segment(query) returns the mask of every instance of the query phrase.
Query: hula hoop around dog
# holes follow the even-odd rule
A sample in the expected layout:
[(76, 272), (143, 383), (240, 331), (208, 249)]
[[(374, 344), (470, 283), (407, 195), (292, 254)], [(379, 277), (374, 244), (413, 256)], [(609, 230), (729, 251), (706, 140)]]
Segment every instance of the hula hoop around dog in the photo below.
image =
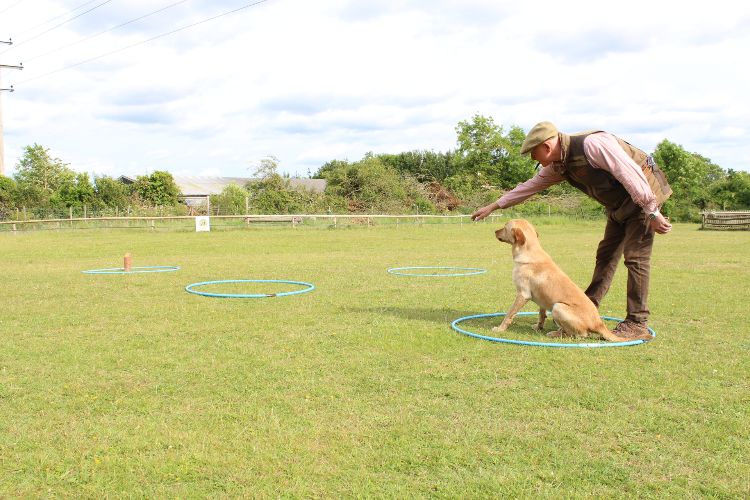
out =
[(143, 273), (166, 272), (170, 272), (179, 270), (180, 266), (142, 266), (140, 267), (132, 267), (130, 271), (127, 271), (123, 268), (111, 268), (87, 270), (81, 272), (85, 274), (126, 274)]
[[(277, 297), (300, 294), (309, 292), (315, 289), (315, 285), (305, 282), (286, 280), (241, 279), (243, 280), (222, 280), (201, 282), (191, 284), (185, 287), (187, 292), (204, 296), (222, 298), (262, 298)], [(227, 283), (278, 283), (305, 286), (303, 289), (271, 294), (239, 294), (206, 292), (194, 290), (193, 288), (209, 285), (218, 284), (225, 284)]]
[[(452, 328), (462, 334), (484, 340), (496, 342), (528, 346), (550, 347), (571, 348), (587, 348), (618, 347), (636, 345), (648, 342), (650, 341), (642, 339), (618, 342), (584, 343), (569, 343), (526, 341), (487, 336), (465, 330), (459, 327), (458, 324), (464, 321), (480, 318), (504, 316), (508, 313), (498, 313), (482, 314), (467, 316), (454, 320), (451, 325)], [(515, 316), (527, 316), (538, 315), (538, 312), (520, 312)], [(602, 320), (621, 321), (622, 319), (606, 316), (602, 316)], [(648, 330), (653, 338), (657, 337), (655, 331), (649, 327)]]
[[(464, 267), (442, 266), (407, 266), (407, 267), (388, 268), (386, 272), (396, 275), (418, 277), (442, 277), (465, 276), (484, 274), (488, 270), (480, 268)], [(446, 270), (466, 271), (468, 272), (446, 273), (405, 273), (399, 271), (418, 270), (427, 270), (425, 269)]]

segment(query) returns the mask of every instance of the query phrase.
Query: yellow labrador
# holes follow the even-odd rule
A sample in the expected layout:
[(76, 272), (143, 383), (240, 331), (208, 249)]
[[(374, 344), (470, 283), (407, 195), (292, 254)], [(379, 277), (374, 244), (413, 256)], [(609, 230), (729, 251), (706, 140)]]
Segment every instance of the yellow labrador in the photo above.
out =
[(541, 247), (536, 231), (530, 222), (523, 219), (513, 219), (495, 233), (496, 239), (511, 244), (514, 263), (512, 277), (517, 290), (516, 299), (500, 325), (492, 331), (505, 331), (513, 321), (514, 317), (530, 299), (540, 306), (539, 321), (535, 329), (542, 330), (546, 316), (546, 311), (551, 309), (553, 318), (559, 327), (558, 331), (548, 333), (548, 336), (564, 336), (587, 337), (594, 332), (609, 341), (622, 341), (634, 339), (617, 336), (605, 326), (595, 306), (577, 285), (556, 265), (552, 259)]

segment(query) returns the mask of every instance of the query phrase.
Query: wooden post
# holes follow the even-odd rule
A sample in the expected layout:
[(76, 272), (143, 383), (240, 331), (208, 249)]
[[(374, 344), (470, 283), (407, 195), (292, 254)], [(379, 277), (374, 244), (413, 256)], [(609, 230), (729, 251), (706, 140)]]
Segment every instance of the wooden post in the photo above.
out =
[(130, 272), (132, 268), (132, 258), (130, 253), (126, 253), (124, 256), (124, 263), (123, 268), (125, 272)]

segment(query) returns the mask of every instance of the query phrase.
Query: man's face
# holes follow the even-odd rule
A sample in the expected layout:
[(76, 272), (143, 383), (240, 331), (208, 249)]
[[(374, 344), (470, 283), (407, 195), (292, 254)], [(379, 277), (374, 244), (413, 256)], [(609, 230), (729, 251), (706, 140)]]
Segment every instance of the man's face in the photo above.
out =
[(549, 140), (536, 146), (531, 152), (531, 158), (539, 163), (545, 167), (552, 163), (554, 160), (552, 153), (553, 149), (551, 145)]

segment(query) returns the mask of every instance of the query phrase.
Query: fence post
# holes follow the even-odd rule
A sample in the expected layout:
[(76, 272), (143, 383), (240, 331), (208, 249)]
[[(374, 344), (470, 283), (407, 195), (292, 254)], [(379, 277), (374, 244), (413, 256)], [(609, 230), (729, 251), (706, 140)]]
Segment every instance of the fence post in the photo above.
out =
[(87, 218), (87, 205), (84, 204), (83, 207), (83, 213), (84, 219)]

